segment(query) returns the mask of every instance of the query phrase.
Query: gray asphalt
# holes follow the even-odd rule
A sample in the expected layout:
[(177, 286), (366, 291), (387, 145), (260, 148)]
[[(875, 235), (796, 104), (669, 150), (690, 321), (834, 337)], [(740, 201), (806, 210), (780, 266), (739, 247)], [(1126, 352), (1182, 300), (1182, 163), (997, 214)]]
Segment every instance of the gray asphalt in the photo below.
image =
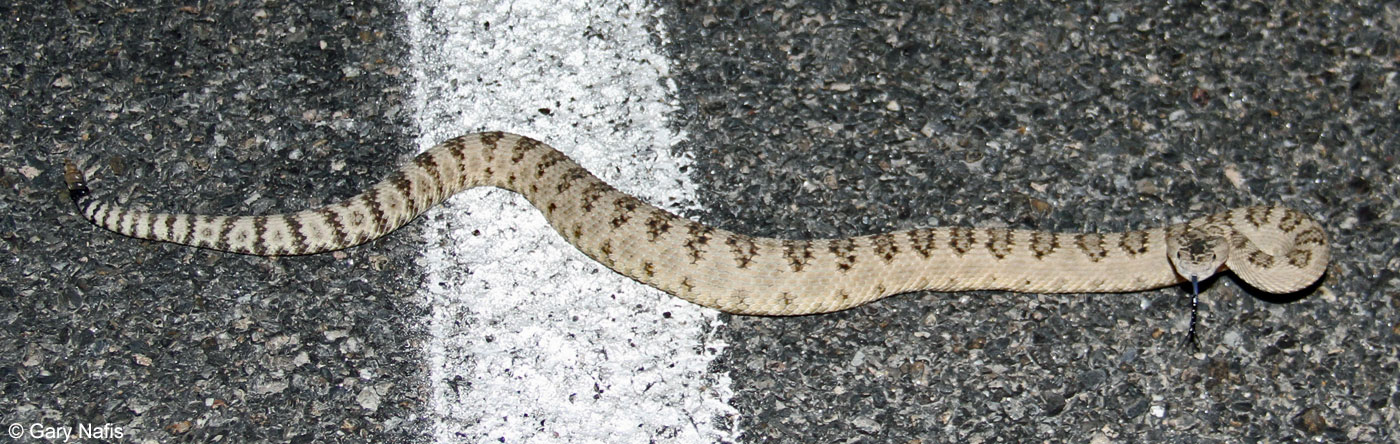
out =
[(1236, 206), (1280, 201), (1322, 219), (1333, 241), (1334, 261), (1321, 290), (1291, 297), (1259, 299), (1228, 279), (1213, 282), (1204, 301), (1200, 352), (1183, 347), (1190, 304), (1182, 288), (1123, 295), (1026, 295), (991, 292), (905, 295), (846, 312), (798, 319), (732, 317), (726, 334), (733, 347), (720, 366), (733, 372), (739, 409), (749, 418), (744, 439), (751, 442), (1187, 442), (1400, 441), (1397, 347), (1400, 343), (1398, 186), (1400, 146), (1399, 8), (1393, 4), (1264, 6), (1259, 4), (1122, 2), (1099, 4), (908, 5), (900, 2), (779, 4), (714, 2), (670, 17), (688, 125), (709, 222), (734, 230), (787, 237), (834, 237), (932, 225), (1002, 226), (1070, 231), (1135, 229), (1177, 221)]
[[(1204, 299), (1199, 352), (1182, 346), (1189, 310), (1182, 288), (1121, 295), (907, 294), (842, 313), (792, 318), (727, 317), (727, 355), (715, 366), (733, 376), (745, 442), (1391, 442), (1400, 440), (1400, 208), (1400, 77), (1400, 6), (1377, 2), (1278, 6), (1190, 3), (927, 5), (848, 2), (663, 2), (684, 131), (705, 210), (689, 216), (734, 231), (795, 238), (844, 236), (931, 225), (1001, 226), (1066, 231), (1140, 229), (1241, 205), (1281, 202), (1315, 215), (1327, 227), (1335, 259), (1319, 289), (1283, 299), (1247, 293), (1230, 277), (1212, 282)], [(62, 188), (61, 160), (70, 156), (96, 165), (113, 196), (152, 207), (207, 212), (257, 212), (313, 206), (352, 194), (388, 172), (410, 147), (400, 13), (396, 4), (318, 2), (188, 6), (34, 2), (0, 7), (0, 85), (5, 103), (0, 114), (0, 420), (8, 424), (115, 424), (143, 440), (199, 442), (418, 442), (426, 435), (418, 321), (428, 309), (413, 304), (415, 227), (337, 255), (269, 260), (124, 239), (92, 227), (74, 214)]]

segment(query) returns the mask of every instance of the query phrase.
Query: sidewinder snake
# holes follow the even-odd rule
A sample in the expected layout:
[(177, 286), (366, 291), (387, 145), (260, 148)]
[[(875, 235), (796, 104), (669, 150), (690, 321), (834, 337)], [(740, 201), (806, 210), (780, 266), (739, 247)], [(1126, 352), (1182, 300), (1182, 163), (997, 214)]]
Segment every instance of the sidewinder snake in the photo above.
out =
[(71, 162), (64, 166), (69, 193), (81, 214), (97, 226), (132, 237), (252, 255), (306, 255), (347, 248), (384, 236), (460, 190), (491, 185), (523, 194), (564, 238), (588, 256), (622, 274), (694, 303), (731, 313), (754, 315), (797, 315), (839, 311), (895, 294), (921, 290), (941, 291), (994, 290), (1041, 293), (1135, 292), (1202, 280), (1226, 269), (1254, 288), (1271, 293), (1296, 292), (1319, 280), (1329, 261), (1328, 239), (1320, 224), (1306, 214), (1278, 205), (1237, 208), (1170, 226), (1114, 233), (1062, 233), (996, 228), (927, 228), (838, 239), (794, 240), (748, 236), (704, 225), (672, 214), (609, 186), (559, 151), (535, 139), (501, 132), (484, 132), (452, 138), (424, 152), (369, 189), (342, 202), (293, 213), (257, 216), (220, 216), (145, 212), (91, 196), (82, 171)]

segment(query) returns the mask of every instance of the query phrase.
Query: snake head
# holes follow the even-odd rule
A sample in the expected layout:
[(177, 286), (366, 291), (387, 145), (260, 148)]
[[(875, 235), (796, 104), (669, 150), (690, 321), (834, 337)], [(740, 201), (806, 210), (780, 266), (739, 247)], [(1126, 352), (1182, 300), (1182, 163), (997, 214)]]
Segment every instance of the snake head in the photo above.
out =
[(1203, 227), (1188, 227), (1178, 233), (1167, 237), (1169, 259), (1177, 273), (1188, 280), (1204, 280), (1215, 274), (1222, 267), (1229, 255), (1229, 243), (1224, 229), (1217, 226), (1207, 226)]

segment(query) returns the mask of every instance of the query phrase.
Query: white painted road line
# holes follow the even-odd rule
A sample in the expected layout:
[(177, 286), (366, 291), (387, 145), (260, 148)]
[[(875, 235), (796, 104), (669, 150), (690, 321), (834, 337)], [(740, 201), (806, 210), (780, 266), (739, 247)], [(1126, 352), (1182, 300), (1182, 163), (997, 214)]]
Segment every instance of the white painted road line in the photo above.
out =
[[(546, 224), (541, 214), (518, 195), (492, 188), (468, 191), (426, 215), (423, 296), (433, 309), (425, 351), (430, 360), (431, 407), (437, 442), (706, 442), (733, 440), (737, 421), (727, 375), (708, 373), (710, 363), (725, 346), (713, 337), (717, 312), (697, 307), (612, 272), (579, 253)], [(438, 2), (405, 0), (416, 84), (413, 98), (422, 149), (461, 133), (484, 130), (505, 130), (535, 137), (563, 150), (613, 186), (675, 211), (691, 202), (692, 187), (680, 170), (689, 160), (672, 156), (669, 148), (682, 138), (667, 122), (673, 107), (668, 61), (651, 43), (664, 33), (654, 7), (643, 1), (515, 1), (497, 5), (471, 0)]]

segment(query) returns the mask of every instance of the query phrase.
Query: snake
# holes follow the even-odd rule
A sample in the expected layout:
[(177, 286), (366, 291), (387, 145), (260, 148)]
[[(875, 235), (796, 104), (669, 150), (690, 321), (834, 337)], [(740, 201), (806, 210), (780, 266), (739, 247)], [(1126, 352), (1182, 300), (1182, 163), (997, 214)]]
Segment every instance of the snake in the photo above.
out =
[[(1250, 287), (1270, 293), (1296, 293), (1319, 281), (1329, 262), (1329, 243), (1320, 223), (1305, 213), (1280, 205), (1240, 207), (1166, 226), (1132, 231), (1067, 233), (1003, 228), (934, 227), (832, 239), (784, 239), (744, 235), (678, 216), (609, 186), (559, 150), (533, 138), (502, 132), (480, 132), (452, 138), (426, 150), (365, 191), (336, 203), (297, 212), (268, 215), (215, 215), (155, 213), (92, 196), (84, 171), (69, 159), (63, 167), (69, 196), (80, 214), (94, 225), (126, 236), (234, 253), (268, 256), (309, 255), (348, 248), (385, 236), (461, 190), (490, 185), (522, 194), (563, 238), (590, 258), (630, 278), (699, 305), (741, 315), (801, 315), (841, 311), (895, 294), (924, 290), (943, 292), (991, 290), (1031, 293), (1127, 293), (1198, 282), (1228, 270)], [(1195, 293), (1193, 289), (1192, 335), (1195, 330)]]

